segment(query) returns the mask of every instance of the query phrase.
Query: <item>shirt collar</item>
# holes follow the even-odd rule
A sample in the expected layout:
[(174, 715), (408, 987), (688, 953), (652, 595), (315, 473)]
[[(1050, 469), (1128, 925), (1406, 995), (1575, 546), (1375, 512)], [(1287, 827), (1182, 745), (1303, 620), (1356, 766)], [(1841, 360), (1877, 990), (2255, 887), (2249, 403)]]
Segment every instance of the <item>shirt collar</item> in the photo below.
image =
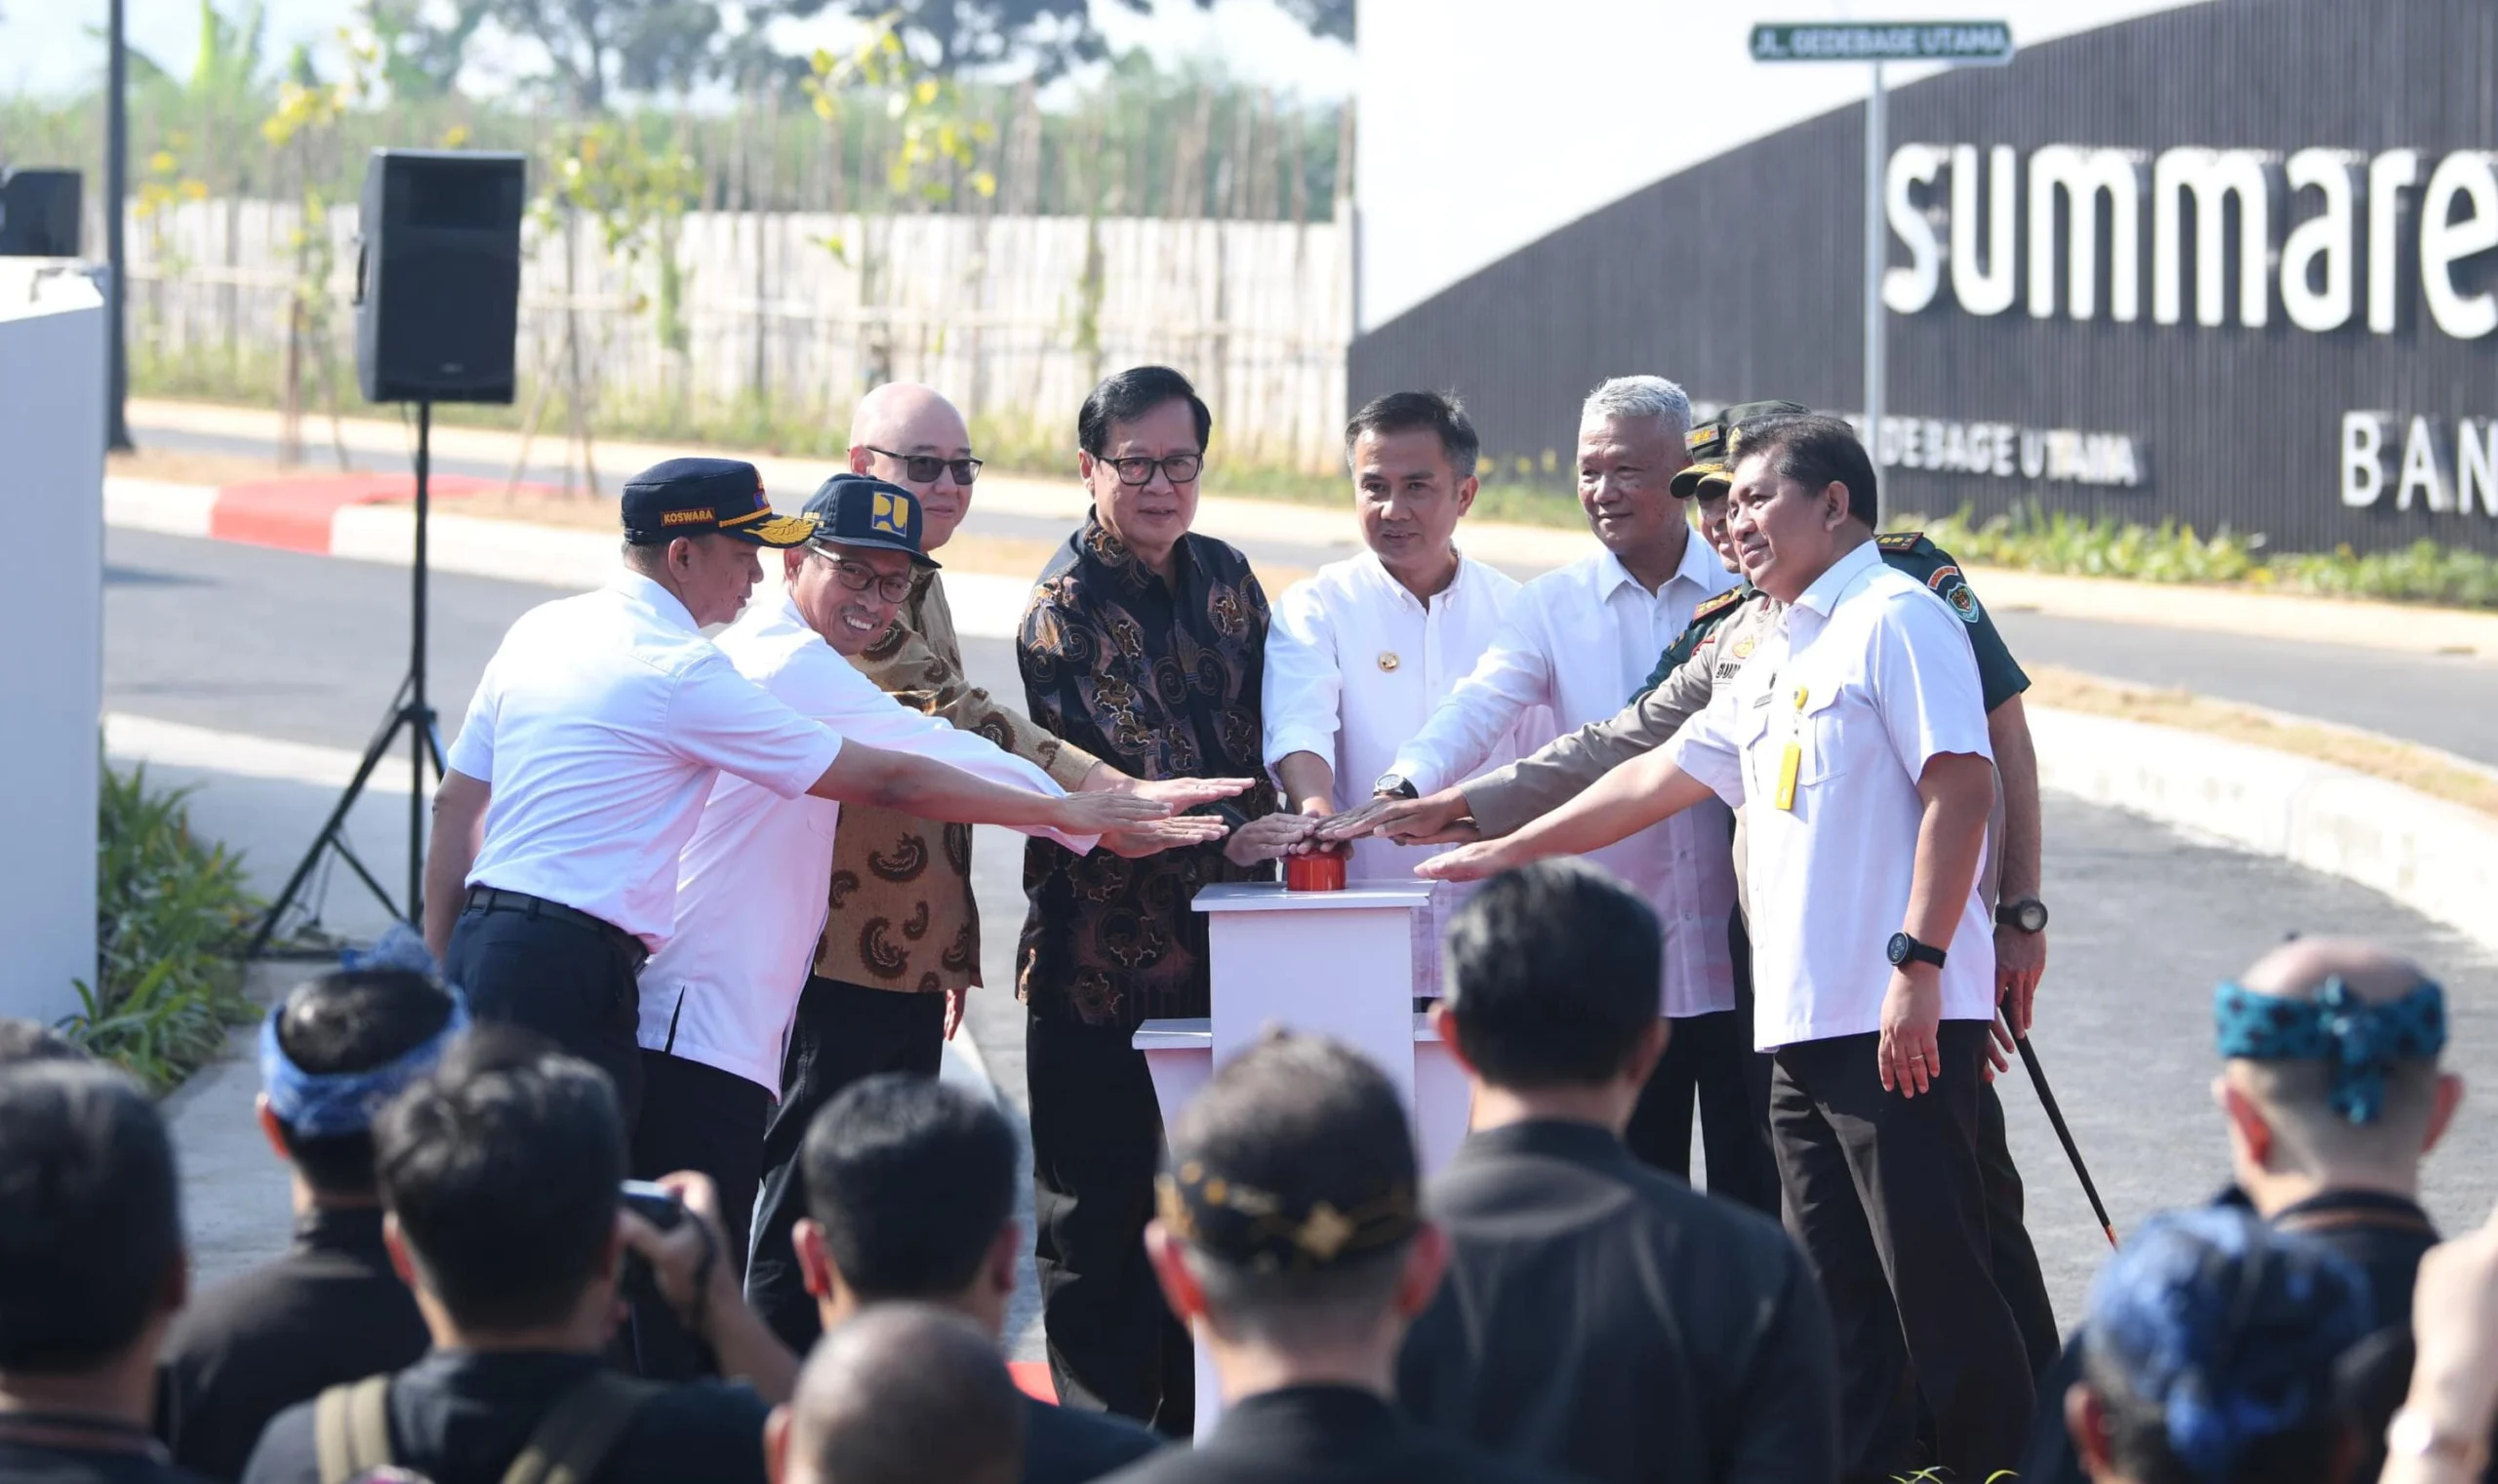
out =
[(637, 572), (624, 570), (615, 575), (606, 585), (606, 589), (650, 607), (662, 620), (681, 627), (690, 632), (699, 632), (700, 628), (687, 608), (676, 596), (655, 581)]
[(1429, 601), (1419, 598), (1388, 570), (1375, 552), (1365, 548), (1360, 559), (1370, 580), (1384, 589), (1393, 599), (1427, 612), (1433, 602), (1453, 602), (1467, 584), (1471, 564), (1460, 549), (1453, 547), (1457, 556), (1457, 571), (1450, 583)]
[(350, 1207), (317, 1205), (298, 1218), (295, 1226), (295, 1241), (299, 1250), (347, 1253), (367, 1257), (384, 1256), (386, 1252), (383, 1238), (383, 1213), (380, 1204)]
[[(1723, 575), (1713, 551), (1694, 531), (1688, 534), (1676, 570), (1658, 590), (1659, 597), (1676, 581), (1689, 581), (1705, 590), (1712, 589), (1713, 575)], [(1595, 595), (1599, 603), (1606, 601), (1623, 585), (1628, 584), (1644, 597), (1650, 596), (1648, 590), (1613, 551), (1605, 549), (1591, 573)]]
[(1841, 596), (1858, 576), (1881, 561), (1877, 542), (1869, 539), (1836, 560), (1794, 600), (1793, 606), (1807, 609), (1827, 619)]

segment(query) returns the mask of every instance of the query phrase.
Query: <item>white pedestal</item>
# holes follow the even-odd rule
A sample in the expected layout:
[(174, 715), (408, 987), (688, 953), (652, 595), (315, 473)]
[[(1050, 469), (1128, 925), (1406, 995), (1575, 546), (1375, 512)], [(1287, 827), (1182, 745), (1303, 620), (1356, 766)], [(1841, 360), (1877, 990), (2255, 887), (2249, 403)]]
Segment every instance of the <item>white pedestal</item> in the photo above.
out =
[[(1210, 915), (1211, 1015), (1207, 1019), (1148, 1021), (1141, 1026), (1132, 1043), (1145, 1054), (1166, 1128), (1210, 1077), (1216, 1064), (1257, 1041), (1271, 1026), (1324, 1034), (1351, 1045), (1379, 1065), (1402, 1094), (1414, 1125), (1420, 1162), (1427, 1175), (1444, 1165), (1465, 1137), (1470, 1103), (1467, 1082), (1413, 1001), (1440, 995), (1436, 961), (1417, 965), (1411, 917), (1431, 900), (1427, 883), (1358, 883), (1341, 892), (1292, 893), (1271, 882), (1217, 885), (1199, 892), (1193, 907)], [(1220, 1411), (1218, 1384), (1202, 1343), (1196, 1356), (1196, 1434), (1205, 1437)]]
[(100, 747), (105, 316), (102, 300), (83, 266), (60, 261), (0, 258), (0, 441), (10, 464), (1, 499), (15, 548), (28, 554), (0, 588), (0, 627), (13, 641), (0, 649), (0, 697), (6, 697), (0, 739), (0, 1015), (51, 1023), (79, 1008), (72, 981), (98, 982), (96, 920)]

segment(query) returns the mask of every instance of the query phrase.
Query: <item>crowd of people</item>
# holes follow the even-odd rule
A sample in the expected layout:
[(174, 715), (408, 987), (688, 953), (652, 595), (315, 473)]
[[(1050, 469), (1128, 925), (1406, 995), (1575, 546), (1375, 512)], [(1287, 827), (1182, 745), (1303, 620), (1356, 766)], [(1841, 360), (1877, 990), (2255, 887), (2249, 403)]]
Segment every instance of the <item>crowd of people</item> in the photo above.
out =
[[(131, 1086), (33, 1026), (0, 1034), (0, 1477), (67, 1480), (791, 1481), (1790, 1480), (2406, 1481), (2482, 1476), (2498, 1395), (2498, 1225), (2444, 1244), (2418, 1204), (2419, 1166), (2455, 1109), (2442, 991), (2421, 968), (2361, 943), (2294, 940), (2214, 992), (2216, 1096), (2236, 1180), (2220, 1201), (2130, 1232), (2068, 1332), (2048, 1301), (1992, 1073), (2030, 1031), (2047, 957), (2040, 810), (2019, 667), (1954, 561), (1917, 533), (1880, 533), (1875, 470), (1848, 423), (1785, 401), (1738, 404), (1702, 422), (1672, 381), (1629, 375), (1588, 396), (1576, 447), (1590, 555), (1524, 584), (1459, 547), (1480, 447), (1453, 395), (1403, 391), (1368, 402), (1344, 436), (1363, 550), (1268, 599), (1245, 554), (1193, 529), (1213, 419), (1179, 372), (1145, 366), (1105, 380), (1075, 423), (1090, 512), (1040, 572), (1016, 641), (1021, 707), (971, 683), (936, 558), (967, 519), (982, 465), (959, 412), (930, 387), (882, 386), (857, 406), (848, 467), (785, 516), (745, 462), (672, 459), (626, 485), (622, 570), (606, 588), (534, 609), (497, 650), (449, 753), (427, 866), (423, 944), (298, 986), (261, 1027), (262, 1129), (293, 1173), (297, 1241), (284, 1257), (191, 1302), (165, 1129)], [(1333, 853), (1353, 880), (1429, 880), (1425, 983), (1344, 986), (1425, 1001), (1472, 1090), (1469, 1136), (1445, 1169), (1428, 1170), (1389, 1075), (1326, 1038), (1281, 1033), (1229, 1058), (1166, 1128), (1138, 1028), (1208, 1014), (1210, 945), (1196, 892)], [(1031, 1230), (1017, 1218), (1026, 1143), (993, 1103), (937, 1077), (981, 967), (973, 824), (1027, 834), (1015, 992), (1025, 1005)], [(1033, 1260), (1053, 1402), (1025, 1395), (998, 1351), (1023, 1259)]]

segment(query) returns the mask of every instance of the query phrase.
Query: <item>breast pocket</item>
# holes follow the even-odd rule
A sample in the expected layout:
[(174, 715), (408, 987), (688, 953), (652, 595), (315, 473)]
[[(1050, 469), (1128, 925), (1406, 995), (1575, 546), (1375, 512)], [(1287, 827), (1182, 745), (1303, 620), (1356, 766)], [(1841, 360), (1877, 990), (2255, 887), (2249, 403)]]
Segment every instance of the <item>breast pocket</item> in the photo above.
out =
[(1796, 778), (1798, 790), (1835, 779), (1849, 770), (1858, 730), (1871, 722), (1850, 702), (1843, 687), (1835, 684), (1819, 687), (1807, 685), (1802, 688), (1802, 703), (1795, 720), (1795, 736), (1800, 751)]

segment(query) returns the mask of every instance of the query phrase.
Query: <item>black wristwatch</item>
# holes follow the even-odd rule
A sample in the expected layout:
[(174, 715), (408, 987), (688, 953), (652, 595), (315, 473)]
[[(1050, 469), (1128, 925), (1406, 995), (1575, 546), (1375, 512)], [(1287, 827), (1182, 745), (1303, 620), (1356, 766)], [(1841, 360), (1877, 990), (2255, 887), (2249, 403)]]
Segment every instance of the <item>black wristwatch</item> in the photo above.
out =
[(1886, 949), (1886, 957), (1893, 966), (1903, 968), (1913, 962), (1927, 963), (1939, 969), (1946, 964), (1946, 950), (1920, 942), (1906, 932), (1897, 932), (1889, 939)]
[(2035, 897), (2026, 897), (1999, 904), (1994, 912), (1996, 925), (2031, 934), (2042, 932), (2049, 922), (2048, 908)]
[(1380, 777), (1374, 783), (1374, 796), (1387, 796), (1412, 800), (1419, 798), (1419, 790), (1411, 781), (1392, 772)]

